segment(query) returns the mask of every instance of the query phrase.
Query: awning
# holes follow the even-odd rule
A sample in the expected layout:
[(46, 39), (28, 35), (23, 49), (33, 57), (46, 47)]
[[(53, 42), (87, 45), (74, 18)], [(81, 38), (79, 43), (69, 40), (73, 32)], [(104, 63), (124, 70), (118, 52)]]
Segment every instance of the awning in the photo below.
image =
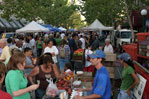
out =
[(24, 27), (18, 22), (20, 21), (13, 20), (16, 25), (20, 28)]
[(19, 20), (19, 21), (24, 27), (26, 24), (26, 22), (22, 20)]
[(0, 21), (0, 28), (2, 29), (6, 28), (4, 24)]
[(10, 24), (6, 19), (0, 18), (0, 21), (4, 24), (6, 28), (10, 29), (14, 29), (13, 28)]
[(20, 28), (12, 21), (9, 23), (16, 29)]

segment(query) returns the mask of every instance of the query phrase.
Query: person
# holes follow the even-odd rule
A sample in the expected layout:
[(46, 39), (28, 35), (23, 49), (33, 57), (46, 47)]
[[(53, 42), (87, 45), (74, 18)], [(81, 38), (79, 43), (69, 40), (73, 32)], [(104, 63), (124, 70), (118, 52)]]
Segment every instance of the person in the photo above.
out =
[(8, 47), (6, 39), (0, 39), (0, 48), (2, 48), (2, 52), (0, 57), (0, 61), (4, 61), (3, 62), (8, 58), (10, 57), (10, 54), (9, 47)]
[(32, 48), (33, 56), (36, 57), (37, 56), (36, 43), (35, 38), (34, 40), (33, 35), (29, 35), (30, 42), (28, 43), (30, 44)]
[(56, 33), (56, 38), (55, 38), (57, 46), (58, 48), (59, 44), (60, 46), (61, 40), (59, 32), (57, 35)]
[(24, 50), (24, 54), (26, 58), (26, 62), (25, 69), (24, 70), (25, 74), (29, 75), (34, 67), (31, 57), (32, 57), (32, 49), (30, 48), (25, 48)]
[(26, 37), (25, 36), (24, 41), (22, 48), (23, 52), (25, 48), (31, 48), (32, 50), (32, 46), (28, 43), (30, 42), (29, 38)]
[(25, 55), (22, 52), (12, 55), (8, 64), (8, 72), (5, 79), (5, 84), (7, 92), (14, 98), (12, 99), (30, 99), (30, 95), (29, 92), (37, 89), (40, 86), (37, 84), (35, 84), (28, 87), (27, 86), (28, 81), (23, 71), (25, 66)]
[(1, 90), (4, 78), (5, 78), (6, 68), (4, 63), (0, 62), (0, 98), (3, 99), (13, 99), (11, 95)]
[(93, 88), (87, 89), (80, 88), (77, 90), (82, 91), (87, 91), (92, 90), (92, 94), (88, 96), (76, 96), (73, 98), (78, 99), (111, 99), (111, 84), (109, 74), (105, 66), (104, 67), (102, 63), (101, 63), (104, 57), (106, 56), (104, 52), (100, 50), (95, 50), (93, 54), (89, 55), (90, 56), (90, 60), (92, 64), (93, 65), (94, 65), (97, 70), (96, 73), (93, 85)]
[(66, 63), (62, 71), (63, 71), (62, 74), (66, 75), (73, 74), (72, 69), (72, 67), (70, 63)]
[(131, 91), (138, 83), (139, 85), (139, 80), (137, 76), (134, 71), (133, 66), (130, 66), (134, 64), (130, 64), (130, 55), (126, 54), (128, 53), (124, 53), (119, 56), (121, 64), (122, 63), (124, 67), (124, 68), (122, 72), (122, 82), (120, 87), (120, 91), (118, 95), (118, 99), (132, 99), (131, 96)]
[(80, 39), (79, 39), (82, 43), (82, 47), (81, 45), (82, 49), (85, 49), (85, 40), (83, 35), (80, 35)]
[(104, 48), (104, 52), (107, 53), (113, 53), (113, 48), (111, 44), (110, 43), (110, 39), (106, 39), (105, 42), (106, 44)]
[(34, 84), (33, 77), (37, 78), (36, 79), (36, 83), (38, 81), (40, 81), (40, 83), (39, 87), (36, 91), (36, 99), (42, 99), (42, 98), (45, 94), (46, 93), (46, 89), (49, 83), (48, 83), (46, 79), (55, 78), (59, 78), (60, 75), (59, 74), (57, 67), (54, 63), (52, 59), (52, 55), (45, 54), (43, 55), (39, 58), (43, 61), (40, 61), (39, 66), (37, 66), (34, 68), (33, 69), (29, 76), (29, 81), (30, 79), (31, 84)]
[(55, 64), (56, 63), (59, 61), (57, 61), (57, 57), (56, 56), (58, 55), (58, 51), (57, 47), (53, 45), (53, 40), (48, 40), (48, 44), (46, 48), (45, 48), (43, 53), (51, 53), (52, 54), (52, 58)]
[(16, 46), (12, 46), (8, 49), (10, 50), (10, 54), (11, 56), (7, 58), (4, 63), (6, 66), (7, 66), (10, 59), (10, 57), (14, 54), (21, 52)]
[(89, 67), (91, 64), (90, 60), (89, 59), (89, 55), (93, 53), (93, 51), (91, 49), (91, 44), (90, 46), (88, 43), (87, 48), (85, 51), (85, 67)]
[(37, 43), (36, 41), (37, 46), (36, 44), (37, 48), (37, 54), (38, 58), (42, 53), (43, 47), (43, 42), (41, 37), (39, 37)]
[[(58, 47), (58, 50), (59, 50), (58, 60), (59, 59), (60, 70), (62, 71), (62, 70), (65, 64), (69, 62), (69, 59), (70, 59), (70, 48), (69, 45), (67, 44), (66, 40), (63, 39), (61, 42), (60, 47)], [(64, 50), (63, 49), (64, 49)], [(63, 50), (63, 51), (62, 51)], [(63, 52), (64, 51), (64, 52)], [(63, 57), (64, 56), (64, 57)]]

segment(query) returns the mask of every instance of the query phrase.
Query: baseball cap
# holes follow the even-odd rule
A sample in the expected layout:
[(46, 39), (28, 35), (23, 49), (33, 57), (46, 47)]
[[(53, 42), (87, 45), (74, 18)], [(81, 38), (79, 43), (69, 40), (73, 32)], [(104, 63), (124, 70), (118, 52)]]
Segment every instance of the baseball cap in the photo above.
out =
[(132, 58), (131, 57), (128, 53), (124, 53), (120, 55), (119, 54), (118, 59), (123, 59), (121, 60), (127, 61)]
[(103, 51), (99, 50), (95, 50), (91, 55), (88, 56), (91, 58), (104, 58), (106, 55)]

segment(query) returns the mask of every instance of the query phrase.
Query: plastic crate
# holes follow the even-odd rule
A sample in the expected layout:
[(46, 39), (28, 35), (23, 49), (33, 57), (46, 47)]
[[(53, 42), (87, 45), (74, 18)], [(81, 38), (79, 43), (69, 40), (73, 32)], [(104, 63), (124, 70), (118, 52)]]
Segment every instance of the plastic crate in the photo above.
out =
[(137, 33), (136, 36), (137, 34), (138, 42), (143, 41), (144, 41), (148, 38), (146, 37), (149, 36), (149, 33)]
[(129, 54), (130, 54), (132, 60), (136, 60), (137, 62), (138, 57), (137, 59), (138, 53), (137, 44), (132, 44), (134, 43), (127, 45), (122, 46), (124, 47), (122, 48)]

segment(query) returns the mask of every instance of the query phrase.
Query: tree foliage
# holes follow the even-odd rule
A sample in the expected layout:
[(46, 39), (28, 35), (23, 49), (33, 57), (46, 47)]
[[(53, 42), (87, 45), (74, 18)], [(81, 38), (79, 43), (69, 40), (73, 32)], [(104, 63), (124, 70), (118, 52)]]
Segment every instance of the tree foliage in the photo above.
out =
[(25, 19), (30, 21), (33, 20), (37, 20), (42, 19), (45, 23), (54, 25), (55, 26), (62, 26), (64, 27), (68, 25), (68, 22), (67, 24), (69, 17), (73, 14), (77, 7), (76, 5), (68, 4), (68, 0), (3, 0), (4, 3), (2, 4), (1, 8), (2, 12), (3, 10), (2, 17), (9, 19), (13, 16), (17, 18), (18, 19), (25, 18)]
[[(81, 11), (84, 16), (86, 17), (86, 22), (87, 20), (88, 24), (92, 23), (96, 18), (100, 20), (104, 25), (113, 25), (120, 20), (123, 20), (126, 16), (131, 15), (131, 11), (134, 10), (136, 10), (144, 6), (149, 4), (149, 0), (82, 0), (84, 1), (84, 5), (81, 7)], [(127, 13), (125, 6), (126, 8), (125, 3), (126, 3), (128, 10), (128, 11)]]

